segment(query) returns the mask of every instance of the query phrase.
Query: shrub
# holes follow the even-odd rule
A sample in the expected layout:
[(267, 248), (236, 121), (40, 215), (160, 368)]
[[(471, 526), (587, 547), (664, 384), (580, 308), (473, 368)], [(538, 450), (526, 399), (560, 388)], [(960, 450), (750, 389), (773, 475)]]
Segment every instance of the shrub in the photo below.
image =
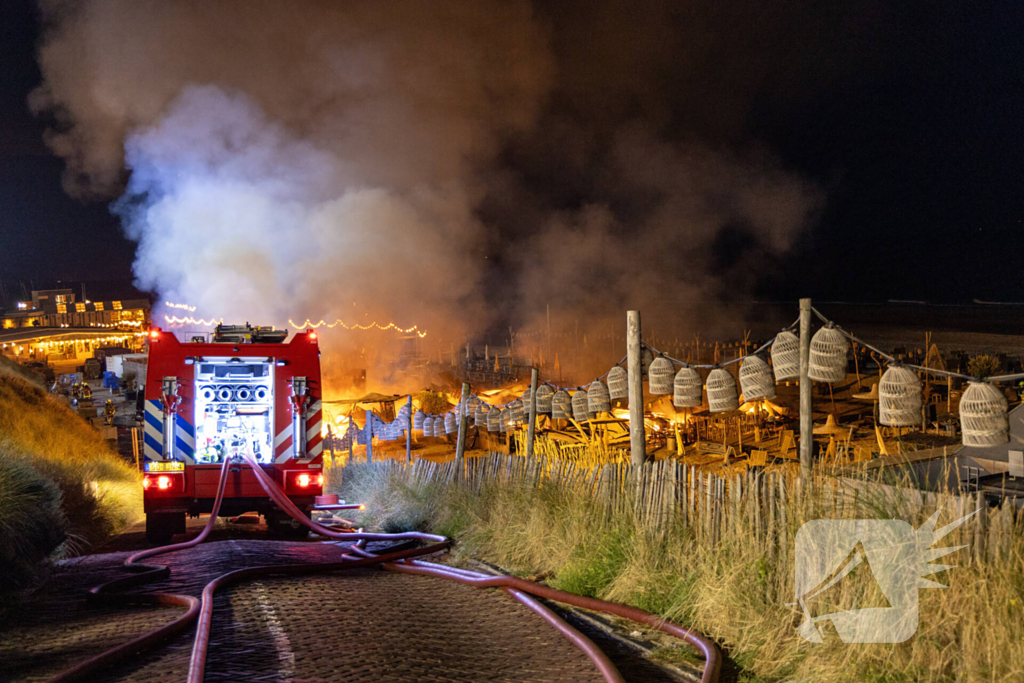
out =
[(982, 378), (994, 375), (1000, 370), (1000, 363), (998, 358), (988, 355), (977, 355), (970, 358), (968, 362), (968, 374), (974, 377)]
[(447, 394), (444, 392), (437, 392), (430, 390), (424, 390), (415, 395), (415, 400), (419, 403), (420, 409), (426, 413), (435, 415), (444, 413), (450, 410), (452, 407)]

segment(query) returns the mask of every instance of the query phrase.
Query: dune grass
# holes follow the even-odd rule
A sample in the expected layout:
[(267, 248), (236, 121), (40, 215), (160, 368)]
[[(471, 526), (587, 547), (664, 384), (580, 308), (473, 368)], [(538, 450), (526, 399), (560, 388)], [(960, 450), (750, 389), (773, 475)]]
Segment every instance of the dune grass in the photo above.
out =
[(43, 387), (5, 359), (0, 365), (0, 586), (21, 587), (31, 582), (45, 566), (44, 560), (78, 554), (141, 517), (142, 495), (138, 472), (111, 450), (102, 437), (66, 406), (48, 395)]
[[(1019, 528), (1013, 529), (1008, 558), (975, 563), (966, 550), (948, 557), (946, 564), (961, 565), (936, 577), (949, 588), (920, 589), (920, 629), (909, 641), (897, 644), (844, 644), (835, 636), (818, 645), (806, 642), (795, 632), (803, 614), (793, 606), (794, 583), (791, 559), (768, 555), (750, 527), (741, 523), (716, 544), (676, 520), (654, 530), (625, 510), (610, 515), (588, 494), (556, 485), (485, 484), (481, 489), (417, 480), (403, 471), (354, 465), (328, 472), (330, 487), (347, 499), (367, 504), (363, 525), (397, 531), (410, 529), (429, 530), (456, 538), (455, 560), (475, 557), (491, 561), (521, 576), (546, 576), (548, 583), (560, 589), (631, 604), (693, 627), (717, 640), (742, 671), (739, 681), (896, 682), (924, 681), (937, 683), (1024, 680), (1024, 541)], [(830, 598), (841, 609), (864, 605), (875, 583), (858, 574)], [(907, 511), (898, 499), (864, 499), (860, 515), (904, 516)], [(807, 499), (803, 511), (787, 500), (792, 534), (805, 511), (824, 510), (830, 501)], [(671, 652), (659, 647), (661, 658), (693, 660), (693, 652)]]

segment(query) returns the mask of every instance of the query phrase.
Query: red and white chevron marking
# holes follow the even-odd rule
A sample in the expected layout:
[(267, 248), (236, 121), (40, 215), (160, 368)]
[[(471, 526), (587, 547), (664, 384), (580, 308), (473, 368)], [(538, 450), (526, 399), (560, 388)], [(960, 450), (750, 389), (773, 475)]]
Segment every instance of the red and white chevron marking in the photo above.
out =
[[(317, 399), (306, 412), (306, 440), (307, 444), (306, 455), (307, 456), (299, 461), (308, 461), (320, 455), (323, 449), (322, 436), (322, 402)], [(286, 427), (276, 434), (274, 444), (275, 462), (282, 463), (292, 458), (293, 430), (292, 422), (289, 422)]]

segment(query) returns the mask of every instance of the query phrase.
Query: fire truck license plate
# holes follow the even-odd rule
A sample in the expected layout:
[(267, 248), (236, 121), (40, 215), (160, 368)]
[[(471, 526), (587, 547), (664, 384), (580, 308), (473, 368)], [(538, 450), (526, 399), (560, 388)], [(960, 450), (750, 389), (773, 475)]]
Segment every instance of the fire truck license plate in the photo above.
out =
[(168, 461), (164, 462), (145, 462), (145, 472), (161, 472), (184, 471), (184, 463), (176, 461)]

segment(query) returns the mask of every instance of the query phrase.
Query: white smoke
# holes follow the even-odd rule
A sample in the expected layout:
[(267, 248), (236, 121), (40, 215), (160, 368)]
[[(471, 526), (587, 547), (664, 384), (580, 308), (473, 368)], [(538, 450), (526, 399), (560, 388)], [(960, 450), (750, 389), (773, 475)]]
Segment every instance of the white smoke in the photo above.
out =
[(242, 93), (228, 94), (217, 88), (188, 86), (156, 125), (128, 136), (125, 159), (131, 174), (126, 193), (117, 205), (129, 236), (139, 243), (135, 269), (141, 287), (159, 292), (166, 299), (191, 302), (199, 312), (281, 323), (334, 315), (359, 324), (365, 311), (383, 320), (425, 318), (460, 303), (467, 305), (480, 270), (470, 259), (473, 241), (480, 229), (469, 212), (470, 203), (457, 186), (422, 186), (407, 192), (358, 184), (344, 161), (266, 119), (260, 108)]

